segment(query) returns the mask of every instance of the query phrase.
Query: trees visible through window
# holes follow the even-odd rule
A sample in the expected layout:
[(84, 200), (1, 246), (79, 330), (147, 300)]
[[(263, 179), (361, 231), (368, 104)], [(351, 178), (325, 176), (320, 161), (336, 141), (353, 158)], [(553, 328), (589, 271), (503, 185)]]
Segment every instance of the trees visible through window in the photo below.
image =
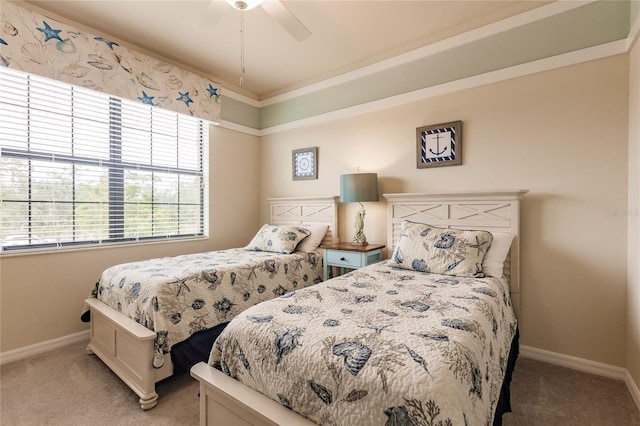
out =
[(3, 250), (104, 243), (201, 236), (208, 233), (208, 123), (196, 118), (13, 70), (0, 66), (0, 245)]

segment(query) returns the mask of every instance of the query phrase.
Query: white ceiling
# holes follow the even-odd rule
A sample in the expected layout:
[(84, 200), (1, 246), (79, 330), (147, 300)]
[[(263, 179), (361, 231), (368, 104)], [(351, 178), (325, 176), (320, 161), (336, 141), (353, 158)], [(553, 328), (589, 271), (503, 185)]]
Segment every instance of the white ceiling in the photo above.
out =
[(210, 15), (209, 0), (28, 0), (31, 4), (156, 55), (187, 66), (239, 93), (258, 99), (263, 99), (362, 67), (543, 5), (550, 2), (539, 0), (471, 0), (437, 1), (433, 0), (387, 1), (357, 0), (353, 1), (331, 0), (281, 1), (313, 34), (305, 40), (297, 41), (272, 17), (261, 7), (245, 11), (245, 74), (242, 88), (238, 87), (240, 76), (240, 12), (225, 4), (214, 8), (223, 11), (217, 18)]

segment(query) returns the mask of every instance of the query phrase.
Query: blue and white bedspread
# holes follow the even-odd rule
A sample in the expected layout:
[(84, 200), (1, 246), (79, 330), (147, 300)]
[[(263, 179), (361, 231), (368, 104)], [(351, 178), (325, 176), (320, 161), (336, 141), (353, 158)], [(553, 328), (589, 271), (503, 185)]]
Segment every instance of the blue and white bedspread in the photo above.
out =
[(322, 281), (321, 255), (317, 253), (304, 253), (282, 254), (247, 250), (237, 248), (225, 250), (154, 259), (117, 265), (106, 269), (102, 274), (93, 291), (92, 296), (148, 328), (156, 332), (154, 366), (158, 368), (163, 365), (163, 353), (167, 353), (173, 345), (186, 339), (194, 333), (228, 321), (252, 305)]
[(488, 425), (492, 423), (506, 369), (510, 346), (517, 329), (506, 280), (491, 278), (462, 278), (391, 268), (384, 262), (369, 266), (315, 286), (297, 290), (246, 310), (231, 322), (216, 341), (211, 353), (209, 364), (316, 423), (326, 425)]

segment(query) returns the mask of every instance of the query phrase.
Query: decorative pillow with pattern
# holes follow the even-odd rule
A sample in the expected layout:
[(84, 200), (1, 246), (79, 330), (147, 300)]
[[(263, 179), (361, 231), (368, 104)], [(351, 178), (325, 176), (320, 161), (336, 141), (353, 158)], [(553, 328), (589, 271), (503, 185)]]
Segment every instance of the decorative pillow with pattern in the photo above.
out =
[(245, 248), (246, 250), (257, 251), (263, 251), (288, 254), (293, 252), (301, 241), (312, 233), (310, 230), (298, 226), (284, 225), (274, 225), (264, 224), (251, 241)]
[(391, 259), (390, 266), (424, 272), (465, 277), (483, 277), (482, 261), (493, 240), (492, 233), (485, 231), (473, 231), (439, 228), (434, 227), (426, 224), (404, 221), (401, 226), (401, 233)]

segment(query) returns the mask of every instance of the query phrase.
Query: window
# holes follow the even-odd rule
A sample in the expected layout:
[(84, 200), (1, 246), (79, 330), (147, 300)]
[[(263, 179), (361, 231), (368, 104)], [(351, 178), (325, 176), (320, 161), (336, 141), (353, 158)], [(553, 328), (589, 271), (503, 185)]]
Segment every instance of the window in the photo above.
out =
[(2, 251), (20, 249), (135, 241), (201, 236), (208, 233), (208, 123), (199, 119), (6, 68), (0, 67), (0, 218), (0, 238)]

